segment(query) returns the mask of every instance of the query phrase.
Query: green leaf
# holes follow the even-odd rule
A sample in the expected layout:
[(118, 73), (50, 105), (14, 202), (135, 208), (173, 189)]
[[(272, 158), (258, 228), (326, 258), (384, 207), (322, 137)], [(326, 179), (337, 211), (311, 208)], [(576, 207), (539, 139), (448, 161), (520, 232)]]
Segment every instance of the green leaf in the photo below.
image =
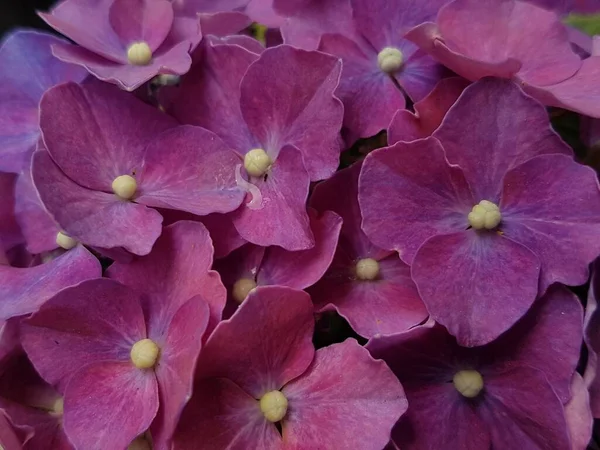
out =
[(573, 27), (591, 36), (600, 34), (600, 14), (585, 15), (573, 13), (564, 18), (564, 23)]

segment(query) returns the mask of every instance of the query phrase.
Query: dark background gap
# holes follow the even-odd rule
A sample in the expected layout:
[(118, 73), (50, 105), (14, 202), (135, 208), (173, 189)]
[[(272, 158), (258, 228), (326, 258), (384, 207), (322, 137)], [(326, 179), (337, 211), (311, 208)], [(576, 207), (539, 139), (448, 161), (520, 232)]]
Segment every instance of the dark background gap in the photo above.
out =
[(37, 15), (36, 11), (47, 11), (55, 2), (55, 0), (0, 0), (0, 36), (4, 36), (8, 31), (14, 28), (34, 28), (49, 29), (41, 19)]

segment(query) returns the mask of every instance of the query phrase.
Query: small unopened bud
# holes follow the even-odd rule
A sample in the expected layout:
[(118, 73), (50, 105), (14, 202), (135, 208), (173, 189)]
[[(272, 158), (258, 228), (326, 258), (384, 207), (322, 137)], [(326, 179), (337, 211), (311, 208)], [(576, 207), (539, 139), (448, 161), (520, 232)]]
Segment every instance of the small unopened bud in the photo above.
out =
[(282, 392), (277, 390), (273, 390), (263, 395), (260, 400), (260, 408), (264, 416), (268, 421), (273, 423), (281, 421), (287, 413), (288, 401)]
[(247, 172), (251, 176), (256, 177), (260, 177), (264, 175), (268, 170), (272, 164), (272, 161), (268, 154), (262, 149), (252, 149), (245, 155), (244, 160), (244, 166)]
[(57, 232), (56, 240), (56, 244), (60, 247), (66, 250), (69, 250), (73, 248), (77, 245), (77, 241), (62, 231)]
[(232, 296), (235, 301), (239, 304), (241, 304), (252, 290), (253, 290), (257, 287), (257, 283), (253, 279), (247, 278), (241, 278), (234, 283), (232, 290)]
[(388, 74), (391, 74), (398, 71), (402, 66), (404, 59), (403, 54), (400, 49), (393, 47), (387, 47), (379, 52), (378, 57), (378, 63), (380, 70)]
[(59, 416), (63, 415), (64, 411), (64, 400), (61, 396), (61, 398), (56, 399), (52, 407), (52, 409), (51, 413), (57, 416)]
[(143, 41), (135, 42), (128, 47), (127, 52), (127, 57), (130, 64), (138, 66), (142, 66), (147, 65), (151, 62), (152, 58), (152, 51), (148, 44)]
[(135, 367), (139, 369), (149, 369), (154, 367), (159, 359), (160, 349), (156, 343), (150, 339), (143, 339), (137, 342), (131, 347), (130, 356), (131, 360)]
[(121, 175), (116, 178), (112, 183), (112, 189), (115, 194), (122, 199), (126, 200), (130, 200), (135, 194), (137, 189), (137, 184), (136, 179), (129, 175)]
[(494, 203), (487, 200), (483, 200), (472, 208), (472, 210), (468, 215), (468, 221), (471, 227), (478, 230), (482, 229), (486, 229), (490, 230), (495, 228), (501, 223), (501, 214), (498, 206)]
[(367, 280), (369, 281), (374, 280), (378, 277), (380, 268), (378, 261), (374, 259), (370, 258), (365, 258), (359, 260), (356, 265), (355, 269), (357, 278), (361, 280)]
[(459, 393), (468, 398), (474, 398), (480, 393), (484, 385), (483, 379), (480, 373), (475, 370), (461, 370), (454, 375), (453, 380), (453, 384)]

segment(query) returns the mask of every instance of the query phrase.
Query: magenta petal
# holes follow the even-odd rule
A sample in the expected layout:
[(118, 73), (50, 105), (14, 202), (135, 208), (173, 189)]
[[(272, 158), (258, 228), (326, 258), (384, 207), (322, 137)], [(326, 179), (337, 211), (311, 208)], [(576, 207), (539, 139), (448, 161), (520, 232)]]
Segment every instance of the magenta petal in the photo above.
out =
[(281, 285), (299, 289), (304, 289), (316, 283), (323, 275), (332, 261), (337, 244), (342, 223), (341, 217), (331, 211), (327, 211), (319, 217), (315, 210), (309, 210), (309, 215), (311, 222), (311, 228), (315, 237), (315, 246), (311, 249), (294, 252), (287, 251), (279, 247), (271, 247), (267, 249), (258, 274), (257, 281), (259, 285)]
[(153, 371), (137, 370), (130, 361), (120, 362), (112, 362), (104, 361), (88, 365), (74, 374), (69, 383), (65, 393), (65, 403), (64, 426), (65, 432), (76, 448), (95, 450), (105, 450), (109, 448), (125, 448), (134, 438), (148, 429), (157, 412), (159, 405), (157, 381)]
[(124, 361), (130, 365), (130, 353), (132, 345), (139, 340), (146, 338), (146, 327), (139, 296), (134, 291), (112, 280), (98, 279), (87, 281), (78, 285), (61, 291), (45, 304), (35, 315), (23, 322), (21, 333), (22, 344), (36, 369), (45, 380), (63, 390), (72, 375), (84, 366), (101, 361)]
[(570, 431), (572, 450), (585, 450), (592, 438), (593, 424), (594, 423), (589, 400), (589, 393), (581, 376), (575, 372), (571, 387), (572, 395), (571, 399), (565, 406), (565, 417)]
[(514, 82), (489, 78), (477, 82), (466, 88), (456, 103), (450, 110), (434, 135), (441, 142), (448, 160), (461, 167), (473, 191), (476, 202), (486, 199), (496, 203), (499, 199), (502, 188), (502, 179), (507, 171), (538, 155), (558, 153), (570, 155), (572, 151), (551, 128), (546, 108), (528, 96)]
[(538, 258), (524, 246), (502, 236), (469, 230), (463, 232), (432, 237), (419, 248), (412, 265), (412, 276), (432, 318), (446, 327), (451, 334), (455, 336), (460, 345), (472, 347), (486, 344), (492, 341), (509, 328), (527, 312), (537, 296), (540, 265)]
[(490, 448), (490, 437), (485, 425), (473, 407), (465, 402), (460, 401), (454, 388), (450, 383), (434, 385), (429, 385), (424, 388), (408, 392), (409, 408), (405, 416), (400, 419), (393, 432), (393, 440), (401, 449), (420, 450), (442, 449), (449, 450), (478, 450)]
[(597, 298), (600, 288), (600, 275), (598, 271), (598, 262), (594, 263), (590, 287), (588, 294), (584, 323), (585, 329), (584, 339), (588, 352), (588, 359), (584, 375), (584, 379), (590, 395), (590, 401), (592, 413), (595, 418), (600, 417), (600, 376), (598, 376), (598, 353), (600, 353), (600, 311), (598, 308)]
[(120, 175), (131, 174), (142, 169), (145, 147), (161, 132), (175, 125), (174, 121), (160, 111), (121, 91), (115, 87), (98, 82), (87, 84), (83, 87), (72, 83), (62, 85), (48, 91), (42, 99), (40, 124), (45, 144), (53, 159), (67, 176), (84, 187), (110, 192), (113, 180)]
[[(252, 20), (245, 14), (235, 11), (228, 11), (222, 10), (221, 12), (211, 13), (203, 13), (199, 14), (200, 22), (200, 27), (203, 35), (207, 36), (210, 35), (220, 37), (227, 37), (231, 35), (236, 35), (252, 25)], [(261, 46), (257, 41), (253, 39), (258, 46)], [(264, 47), (260, 50), (264, 50)]]
[(52, 160), (48, 153), (44, 151), (34, 154), (32, 172), (34, 182), (44, 205), (53, 217), (70, 236), (88, 245), (103, 248), (123, 247), (135, 254), (143, 255), (148, 254), (161, 232), (162, 216), (156, 211), (145, 206), (122, 200), (113, 194), (87, 189), (76, 184), (64, 174)]
[(596, 238), (600, 233), (600, 195), (597, 178), (593, 170), (577, 163), (567, 156), (559, 155), (546, 155), (530, 160), (506, 174), (500, 207), (503, 215), (502, 229), (507, 236), (532, 250), (539, 258), (542, 264), (540, 284), (540, 293), (553, 283), (560, 282), (569, 285), (577, 285), (585, 283), (588, 277), (588, 266), (600, 253), (600, 244)]
[(408, 405), (402, 386), (386, 364), (380, 360), (374, 360), (365, 349), (351, 338), (342, 343), (323, 348), (317, 351), (313, 362), (308, 371), (286, 385), (282, 391), (288, 399), (289, 408), (283, 423), (283, 440), (293, 448), (354, 448), (379, 450), (385, 446), (390, 438), (391, 429), (398, 419), (407, 409)]
[[(228, 45), (207, 39), (199, 50), (202, 50), (202, 59), (195, 65), (184, 79), (170, 108), (171, 114), (183, 123), (187, 123), (201, 126), (215, 133), (242, 156), (257, 144), (245, 123), (240, 109), (239, 96), (240, 83), (250, 64), (258, 59), (258, 55), (238, 45)], [(189, 98), (194, 98), (195, 102), (190, 102)]]
[[(154, 448), (158, 450), (169, 450), (171, 439), (183, 408), (192, 395), (192, 387), (195, 367), (202, 345), (202, 339), (208, 324), (209, 314), (208, 306), (198, 295), (185, 303), (170, 319), (169, 328), (160, 342), (161, 352), (160, 358), (155, 370), (159, 388), (160, 408), (151, 429)], [(154, 339), (151, 329), (148, 335)]]
[(278, 245), (289, 251), (304, 250), (313, 247), (315, 242), (310, 226), (305, 204), (308, 194), (310, 181), (309, 176), (304, 166), (302, 155), (295, 147), (286, 146), (281, 152), (265, 178), (254, 178), (249, 181), (261, 191), (261, 206), (255, 209), (248, 207), (246, 203), (231, 214), (234, 225), (244, 240), (263, 246)]
[[(393, 146), (375, 151), (368, 155), (363, 165), (359, 180), (359, 201), (363, 217), (362, 228), (373, 243), (384, 249), (398, 251), (405, 262), (411, 264), (417, 249), (430, 237), (439, 234), (464, 230), (468, 227), (467, 216), (475, 203), (469, 186), (460, 168), (449, 165), (439, 141), (433, 138), (408, 143), (398, 143)], [(424, 154), (428, 155), (427, 159), (422, 158)]]
[[(134, 201), (148, 206), (173, 209), (185, 211), (198, 215), (205, 215), (216, 212), (223, 213), (231, 212), (240, 206), (246, 194), (236, 183), (235, 174), (235, 166), (240, 163), (238, 156), (214, 134), (200, 127), (181, 126), (166, 131), (155, 139), (146, 149), (143, 168), (138, 172), (139, 194)], [(171, 151), (165, 152), (166, 147)]]
[(379, 70), (376, 63), (376, 55), (368, 55), (352, 40), (344, 36), (325, 34), (321, 40), (320, 50), (339, 56), (343, 61), (343, 71), (339, 86), (336, 93), (344, 103), (344, 126), (349, 132), (352, 140), (374, 136), (383, 129), (387, 128), (391, 118), (396, 111), (405, 107), (406, 103), (404, 95), (391, 78)]
[(45, 264), (29, 268), (16, 268), (0, 264), (0, 320), (5, 320), (9, 318), (33, 313), (58, 292), (63, 289), (89, 279), (101, 277), (101, 267), (97, 259), (82, 246), (78, 246), (59, 257)]
[(214, 329), (221, 318), (221, 314), (225, 305), (226, 293), (218, 274), (210, 269), (213, 261), (213, 249), (209, 234), (204, 226), (200, 223), (188, 221), (179, 221), (165, 228), (150, 254), (136, 259), (129, 263), (114, 262), (106, 272), (109, 277), (139, 292), (152, 295), (164, 311), (149, 318), (151, 330), (167, 330), (170, 318), (183, 304), (193, 297), (200, 296), (210, 306), (210, 330)]
[(249, 395), (228, 379), (213, 378), (196, 383), (193, 396), (185, 410), (174, 437), (173, 450), (227, 449), (236, 450), (258, 449), (263, 450), (274, 450), (282, 448), (282, 440), (274, 424), (267, 422), (261, 412), (257, 400)]
[(209, 232), (213, 242), (215, 258), (223, 258), (230, 254), (231, 252), (245, 244), (246, 242), (238, 233), (233, 224), (229, 215), (211, 214), (210, 215), (202, 217), (201, 222), (205, 225)]
[[(302, 154), (306, 168), (312, 181), (324, 179), (332, 175), (338, 167), (340, 150), (338, 138), (343, 118), (343, 105), (333, 94), (338, 85), (341, 71), (341, 62), (333, 56), (318, 52), (308, 52), (284, 45), (265, 50), (257, 61), (250, 66), (243, 79), (240, 88), (241, 92), (240, 103), (243, 116), (249, 129), (271, 156), (277, 157), (277, 153), (287, 151), (281, 147), (292, 145), (299, 149)], [(303, 67), (302, 71), (298, 72), (297, 67)]]
[(387, 130), (388, 145), (392, 145), (400, 141), (410, 141), (428, 137), (432, 135), (442, 122), (447, 112), (450, 108), (457, 100), (463, 91), (469, 84), (467, 81), (459, 77), (452, 77), (441, 80), (431, 92), (430, 94), (420, 101), (414, 104), (415, 113), (405, 110), (398, 111), (393, 118)]
[(484, 374), (485, 391), (485, 399), (479, 407), (480, 416), (490, 430), (491, 442), (491, 448), (523, 448), (532, 449), (545, 448), (570, 449), (570, 443), (567, 426), (562, 404), (547, 381), (543, 372), (526, 366), (520, 366), (492, 374)]
[(173, 8), (170, 2), (165, 0), (114, 0), (110, 6), (109, 13), (109, 18), (110, 24), (115, 32), (118, 36), (125, 50), (131, 43), (143, 41), (147, 43), (153, 52), (158, 49), (169, 33), (173, 22)]
[(0, 251), (8, 251), (24, 242), (24, 237), (16, 218), (15, 213), (15, 209), (17, 201), (16, 185), (17, 179), (17, 175), (10, 173), (6, 173), (0, 172), (0, 198), (2, 199), (0, 205)]
[(61, 230), (43, 206), (33, 183), (31, 171), (27, 170), (18, 177), (15, 189), (15, 196), (18, 200), (15, 205), (15, 215), (25, 239), (28, 251), (33, 254), (39, 254), (56, 249), (58, 246), (56, 242), (57, 233)]
[[(306, 293), (285, 287), (275, 286), (259, 287), (250, 294), (231, 318), (219, 324), (205, 346), (198, 362), (198, 377), (227, 377), (255, 398), (259, 398), (265, 393), (274, 389), (279, 389), (292, 379), (303, 373), (312, 361), (314, 354), (312, 339), (314, 324), (312, 303)], [(227, 352), (223, 352), (223, 348), (227, 348)]]

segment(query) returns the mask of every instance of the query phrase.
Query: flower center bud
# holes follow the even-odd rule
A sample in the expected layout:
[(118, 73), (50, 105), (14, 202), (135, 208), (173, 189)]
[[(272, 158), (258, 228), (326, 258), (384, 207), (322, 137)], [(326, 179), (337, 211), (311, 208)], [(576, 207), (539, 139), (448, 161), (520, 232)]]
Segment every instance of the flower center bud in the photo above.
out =
[(127, 50), (127, 57), (130, 64), (138, 66), (142, 66), (147, 65), (151, 62), (152, 58), (152, 51), (148, 44), (143, 41), (135, 42), (130, 45)]
[(403, 61), (403, 54), (400, 49), (393, 47), (386, 47), (378, 53), (378, 63), (380, 70), (388, 74), (391, 74), (398, 71), (402, 67)]
[(237, 303), (241, 304), (252, 290), (256, 288), (257, 286), (256, 282), (252, 279), (246, 278), (242, 278), (237, 280), (234, 285), (232, 291), (232, 296)]
[(63, 415), (64, 409), (64, 402), (63, 398), (58, 398), (54, 403), (52, 407), (51, 413), (55, 415), (59, 416)]
[(247, 172), (251, 176), (256, 177), (260, 177), (264, 175), (268, 170), (272, 164), (272, 161), (268, 154), (262, 149), (252, 149), (245, 155), (244, 160), (244, 166)]
[(281, 421), (286, 415), (288, 404), (288, 400), (281, 391), (273, 390), (263, 395), (260, 400), (260, 409), (266, 419), (273, 423)]
[(56, 240), (56, 244), (60, 247), (66, 250), (69, 250), (73, 248), (77, 245), (77, 241), (62, 231), (57, 232)]
[(112, 189), (115, 194), (119, 197), (125, 200), (130, 200), (134, 195), (137, 189), (137, 184), (136, 179), (129, 175), (121, 175), (116, 178), (112, 183)]
[(468, 398), (474, 398), (480, 393), (484, 385), (483, 379), (480, 373), (475, 370), (461, 370), (454, 375), (453, 380), (453, 384), (459, 393)]
[(154, 367), (159, 359), (160, 349), (156, 343), (150, 339), (143, 339), (137, 342), (131, 347), (130, 356), (131, 360), (136, 368), (141, 369), (149, 369)]
[(369, 258), (360, 259), (356, 264), (356, 268), (355, 269), (356, 275), (359, 280), (374, 280), (378, 277), (380, 268), (379, 263), (375, 259)]
[(148, 440), (143, 436), (145, 435), (142, 435), (135, 438), (127, 448), (127, 450), (152, 450), (152, 446)]
[(498, 206), (494, 203), (487, 200), (483, 200), (472, 208), (472, 210), (468, 215), (468, 220), (471, 227), (478, 230), (483, 229), (491, 230), (497, 227), (501, 221), (501, 214)]

